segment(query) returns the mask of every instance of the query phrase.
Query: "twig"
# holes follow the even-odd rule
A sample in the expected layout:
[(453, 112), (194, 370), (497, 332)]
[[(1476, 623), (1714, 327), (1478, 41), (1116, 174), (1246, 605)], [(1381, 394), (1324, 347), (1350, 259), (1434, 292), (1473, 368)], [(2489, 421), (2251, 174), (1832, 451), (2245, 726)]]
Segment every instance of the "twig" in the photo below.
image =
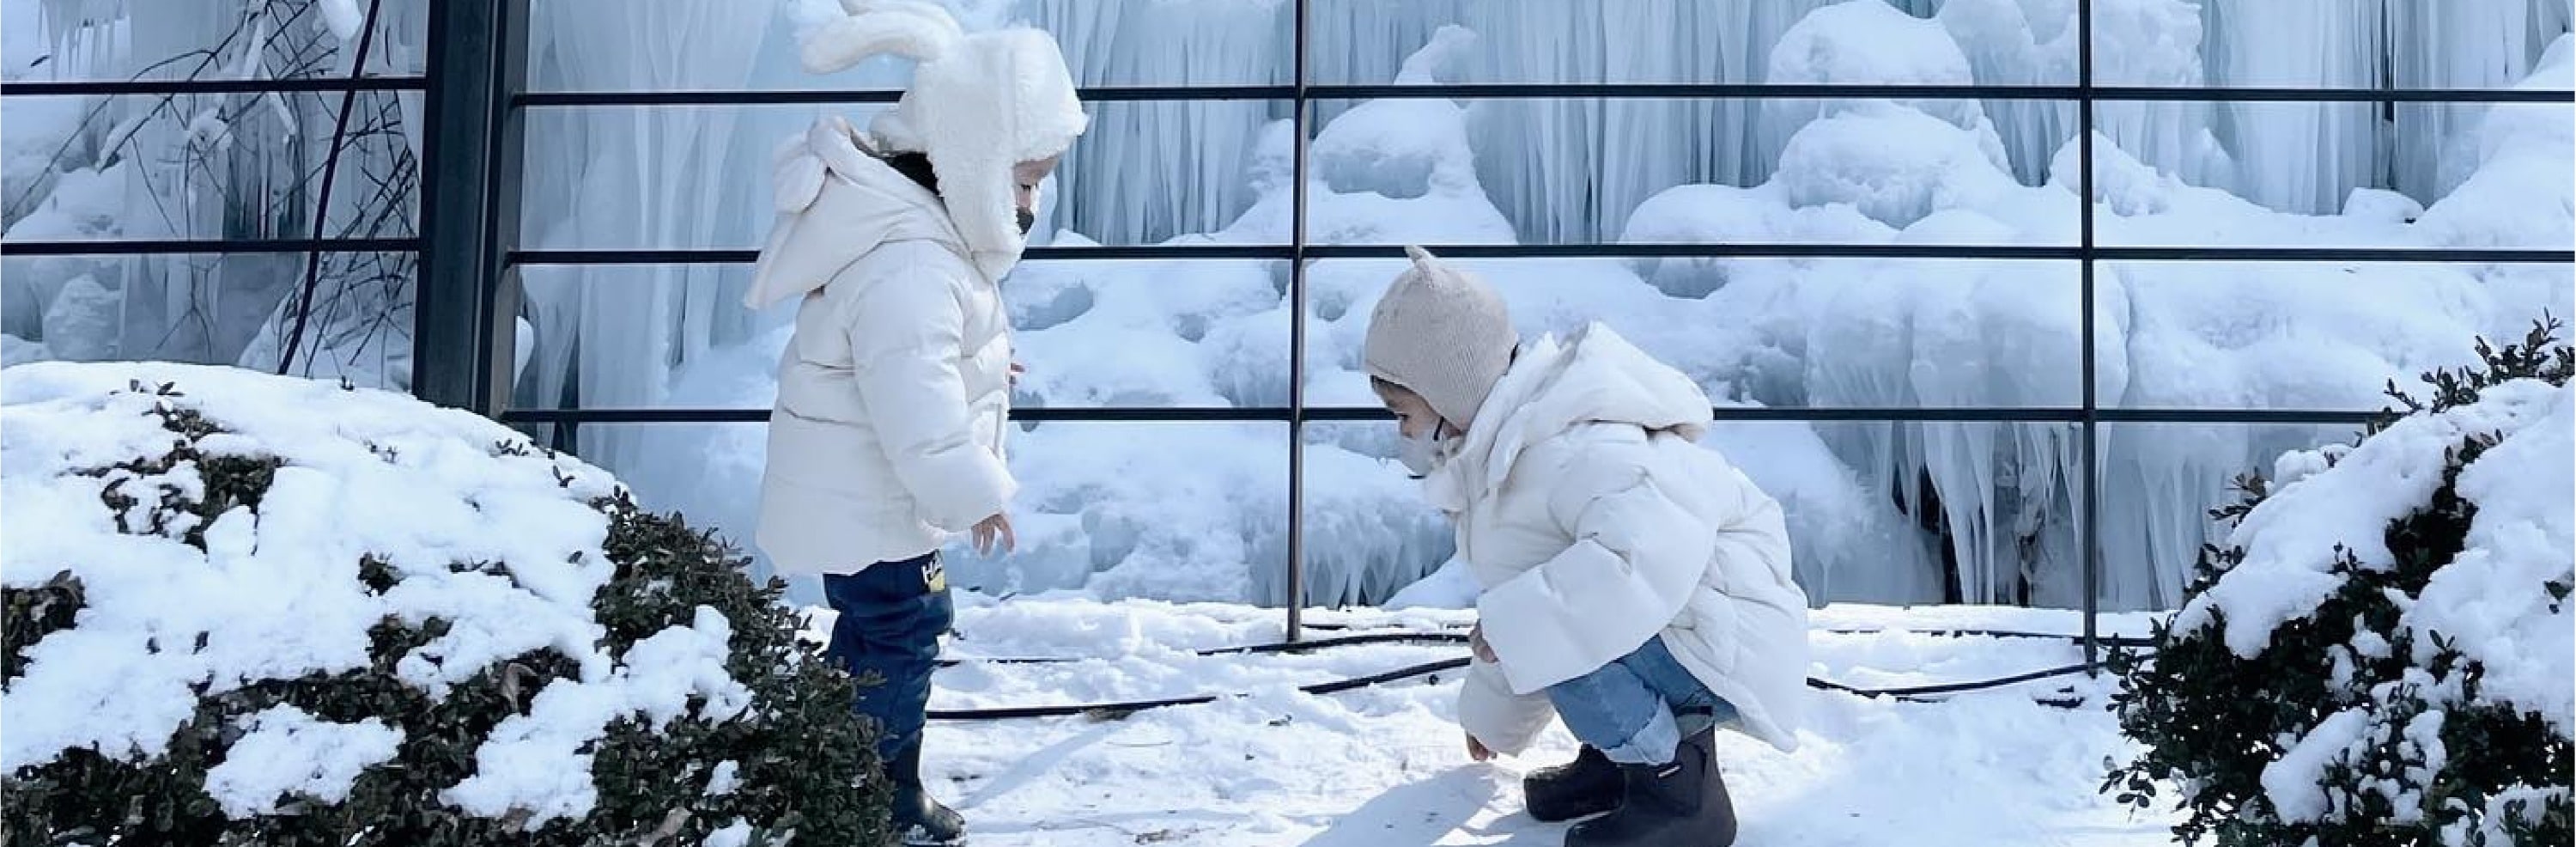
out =
[[(345, 92), (337, 117), (331, 148), (328, 152), (312, 228), (316, 240), (323, 237), (334, 178), (358, 92), (352, 88)], [(308, 253), (305, 276), (292, 330), (288, 337), (276, 371), (281, 376), (288, 374), (310, 316), (313, 298), (318, 287), (321, 252), (318, 247)], [(362, 24), (362, 32), (350, 73), (353, 80), (364, 75), (383, 0), (371, 0), (368, 12)]]

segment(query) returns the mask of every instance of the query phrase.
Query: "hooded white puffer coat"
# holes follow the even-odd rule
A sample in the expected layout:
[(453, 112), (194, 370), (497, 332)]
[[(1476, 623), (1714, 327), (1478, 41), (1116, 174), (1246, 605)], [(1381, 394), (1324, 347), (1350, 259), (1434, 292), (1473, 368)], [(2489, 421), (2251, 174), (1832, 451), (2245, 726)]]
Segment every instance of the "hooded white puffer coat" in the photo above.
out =
[(951, 535), (1003, 510), (1017, 488), (1003, 461), (1012, 357), (1007, 318), (995, 280), (981, 272), (938, 197), (862, 150), (852, 127), (830, 117), (782, 152), (780, 197), (805, 200), (774, 231), (747, 302), (755, 308), (800, 296), (794, 336), (780, 363), (756, 540), (782, 574), (852, 573), (876, 562), (906, 559), (934, 551)]
[(1484, 589), (1477, 605), (1485, 638), (1501, 661), (1471, 665), (1458, 710), (1461, 724), (1485, 745), (1508, 754), (1524, 750), (1554, 714), (1543, 690), (1619, 659), (1659, 634), (1688, 671), (1739, 710), (1741, 731), (1791, 750), (1807, 665), (1805, 594), (1791, 578), (1791, 553), (1780, 507), (1718, 453), (1695, 443), (1710, 420), (1710, 402), (1691, 380), (1596, 323), (1558, 345), (1550, 338), (1525, 347), (1486, 400), (1456, 453), (1425, 481), (1430, 498), (1458, 521), (1458, 552)]

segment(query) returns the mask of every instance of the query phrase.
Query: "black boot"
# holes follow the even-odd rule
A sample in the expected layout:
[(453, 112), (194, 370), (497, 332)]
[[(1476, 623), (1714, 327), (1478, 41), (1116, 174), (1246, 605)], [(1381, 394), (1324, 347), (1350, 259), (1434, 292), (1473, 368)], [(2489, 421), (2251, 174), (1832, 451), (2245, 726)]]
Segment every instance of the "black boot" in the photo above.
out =
[(887, 772), (893, 787), (891, 810), (892, 827), (899, 845), (906, 847), (957, 847), (964, 843), (965, 823), (960, 815), (929, 796), (920, 779), (920, 743), (916, 739), (887, 764)]
[(1619, 807), (1624, 786), (1620, 768), (1595, 747), (1583, 745), (1576, 759), (1570, 763), (1538, 769), (1525, 776), (1523, 783), (1526, 809), (1530, 816), (1541, 822), (1561, 822), (1611, 811)]
[(1713, 731), (1704, 731), (1683, 741), (1673, 762), (1665, 765), (1620, 765), (1626, 794), (1619, 811), (1575, 825), (1564, 840), (1567, 847), (1730, 847), (1736, 838), (1736, 819), (1721, 776), (1713, 761)]

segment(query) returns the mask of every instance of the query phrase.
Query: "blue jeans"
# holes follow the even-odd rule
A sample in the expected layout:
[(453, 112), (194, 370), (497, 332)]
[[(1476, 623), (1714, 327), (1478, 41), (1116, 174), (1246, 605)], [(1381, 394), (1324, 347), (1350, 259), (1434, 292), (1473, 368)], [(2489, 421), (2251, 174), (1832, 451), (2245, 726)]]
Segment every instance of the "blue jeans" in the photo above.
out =
[(1625, 764), (1663, 764), (1671, 762), (1682, 738), (1738, 720), (1735, 708), (1710, 690), (1682, 666), (1658, 635), (1633, 652), (1590, 672), (1544, 689), (1562, 721), (1577, 739), (1600, 750), (1613, 761)]
[(880, 755), (889, 761), (917, 740), (926, 722), (926, 710), (941, 637), (953, 624), (953, 607), (937, 552), (912, 559), (874, 564), (855, 574), (823, 576), (826, 601), (838, 614), (825, 656), (854, 676), (857, 689), (854, 711), (878, 727)]

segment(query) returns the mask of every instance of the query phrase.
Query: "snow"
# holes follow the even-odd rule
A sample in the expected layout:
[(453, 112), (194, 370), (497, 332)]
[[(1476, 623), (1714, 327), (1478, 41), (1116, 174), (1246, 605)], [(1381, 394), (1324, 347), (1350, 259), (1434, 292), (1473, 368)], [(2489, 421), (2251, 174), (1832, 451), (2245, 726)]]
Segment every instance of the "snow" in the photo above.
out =
[[(2454, 491), (2474, 509), (2462, 546), (2414, 596), (2390, 594), (2399, 615), (2396, 632), (2375, 632), (2358, 618), (2349, 644), (2330, 647), (2326, 659), (2338, 709), (2298, 736), (2278, 740), (2285, 748), (2262, 772), (2259, 783), (2282, 820), (2294, 823), (2335, 821), (2357, 813), (2363, 795), (2386, 799), (2399, 822), (2420, 821), (2427, 809), (2424, 787), (2454, 778), (2443, 728), (2452, 708), (2504, 709), (2536, 716), (2561, 737), (2576, 737), (2576, 617), (2557, 593), (2576, 583), (2576, 389), (2525, 378), (2482, 388), (2477, 402), (2407, 416), (2355, 446), (2290, 454), (2277, 463), (2283, 478), (2227, 539), (2246, 556), (2173, 618), (2176, 634), (2218, 627), (2231, 652), (2250, 659), (2268, 649), (2279, 627), (2310, 615), (2346, 581), (2329, 570), (2343, 556), (2367, 570), (2397, 566), (2386, 542), (2391, 521), (2428, 507), (2452, 457), (2471, 441), (2489, 445), (2458, 471)], [(2356, 658), (2388, 659), (2399, 635), (2413, 648), (2402, 677), (2356, 686)], [(2565, 791), (2510, 784), (2493, 788), (2482, 820), (2491, 837), (2505, 811), (2498, 798), (2539, 799)], [(2468, 665), (2444, 667), (2435, 661), (2445, 647), (2455, 647)], [(2445, 844), (2470, 844), (2465, 822), (2445, 835)], [(2350, 785), (2328, 789), (2324, 777), (2337, 765)]]
[(355, 781), (363, 770), (395, 758), (404, 733), (373, 718), (352, 725), (326, 722), (292, 706), (279, 705), (250, 716), (243, 724), (247, 732), (226, 751), (224, 761), (206, 772), (206, 791), (222, 806), (227, 816), (237, 819), (279, 812), (278, 801), (288, 795), (298, 795), (333, 804), (346, 800)]
[[(1697, 376), (1720, 402), (1772, 406), (2071, 406), (2080, 401), (2081, 314), (2072, 264), (1988, 261), (1664, 259), (1461, 262), (1503, 290), (1525, 335), (1607, 318), (1646, 349)], [(2383, 380), (2466, 361), (2472, 335), (2513, 330), (2543, 308), (2576, 308), (2561, 269), (2392, 264), (2227, 266), (2139, 262), (2104, 266), (2097, 309), (2100, 396), (2106, 405), (2223, 408), (2376, 408)], [(1723, 425), (1712, 438), (1787, 506), (1802, 580), (1823, 599), (1917, 602), (1945, 597), (1951, 578), (1967, 599), (2080, 604), (2073, 572), (2079, 442), (2056, 424), (1782, 424)], [(1045, 424), (1013, 445), (1014, 470), (1025, 480), (1023, 553), (996, 561), (960, 557), (959, 583), (1007, 593), (1079, 588), (1096, 596), (1283, 602), (1285, 448), (1276, 426)], [(2044, 186), (2016, 184), (1991, 127), (1963, 128), (1901, 104), (1857, 103), (1798, 131), (1775, 179), (1755, 186), (1678, 185), (1639, 204), (1620, 237), (1639, 242), (2072, 243), (2076, 144), (2054, 147)], [(1033, 366), (1017, 397), (1022, 406), (1276, 406), (1287, 402), (1285, 271), (1275, 262), (1032, 262), (1006, 282), (1022, 360)], [(1465, 162), (1486, 153), (1447, 101), (1378, 101), (1341, 113), (1318, 133), (1309, 232), (1318, 243), (1512, 242), (1512, 224)], [(2185, 565), (2212, 530), (2202, 513), (2234, 473), (2343, 434), (2332, 427), (2113, 427), (2103, 444), (2106, 599), (2117, 609), (2177, 604)], [(1308, 602), (1383, 602), (1449, 557), (1448, 535), (1387, 462), (1393, 441), (1366, 424), (1316, 426), (1308, 442)], [(2149, 165), (2103, 137), (2096, 163), (2105, 244), (2426, 244), (2450, 207), (2416, 210), (2394, 194), (2355, 192), (2347, 216), (2280, 214)], [(649, 499), (747, 534), (746, 498), (764, 458), (757, 428), (673, 429), (618, 459)], [(1309, 270), (1308, 403), (1372, 405), (1354, 366), (1365, 314), (1396, 262), (1322, 261)], [(678, 370), (668, 403), (714, 407), (766, 406), (771, 364), (786, 335), (777, 329), (749, 345), (719, 349)], [(1251, 154), (1259, 200), (1231, 227), (1171, 243), (1277, 243), (1287, 232), (1287, 134), (1273, 130)], [(2521, 210), (2505, 240), (2576, 233), (2543, 190), (2496, 201)], [(1947, 574), (1936, 538), (1905, 508), (1927, 477), (1940, 497), (1958, 575)], [(708, 454), (703, 466), (649, 461), (676, 451)]]
[(478, 816), (498, 818), (520, 809), (530, 812), (529, 824), (587, 814), (597, 801), (587, 749), (620, 717), (641, 714), (656, 731), (692, 711), (691, 698), (704, 697), (700, 713), (718, 723), (738, 717), (749, 705), (750, 691), (724, 671), (731, 626), (713, 607), (700, 606), (691, 627), (672, 627), (634, 643), (608, 678), (550, 684), (537, 694), (528, 711), (501, 721), (476, 753), (477, 773), (441, 792), (441, 799)]
[[(39, 584), (65, 571), (82, 581), (86, 601), (77, 627), (51, 634), (26, 649), (27, 669), (0, 694), (10, 731), (0, 738), (0, 770), (45, 764), (69, 749), (92, 748), (114, 758), (160, 755), (200, 701), (252, 683), (368, 668), (369, 630), (385, 619), (449, 621), (449, 631), (396, 661), (398, 677), (429, 696), (498, 662), (548, 648), (572, 660), (579, 673), (538, 690), (530, 712), (506, 720), (476, 753), (478, 772), (448, 792), (449, 801), (483, 816), (524, 809), (536, 820), (585, 813), (592, 801), (586, 748), (613, 718), (632, 714), (659, 723), (690, 713), (720, 723), (738, 715), (749, 694), (723, 670), (730, 625), (711, 608), (612, 657), (588, 605), (614, 569), (602, 551), (608, 519), (587, 504), (618, 490), (608, 474), (576, 460), (537, 453), (521, 434), (465, 412), (433, 408), (401, 395), (230, 369), (157, 363), (83, 364), (49, 362), (11, 367), (0, 381), (0, 501), (0, 578), (13, 588)], [(280, 790), (329, 797), (391, 744), (383, 727), (336, 727), (273, 711), (257, 718), (218, 788), (233, 813), (265, 807)], [(175, 439), (156, 411), (190, 409), (224, 431), (194, 439), (201, 455), (281, 461), (258, 511), (236, 506), (203, 527), (203, 552), (180, 540), (194, 522), (124, 532), (101, 499), (109, 491), (186, 500), (206, 496), (198, 464), (186, 461), (162, 474), (100, 468), (169, 452)], [(370, 556), (393, 569), (400, 581), (379, 595), (359, 579), (359, 561)], [(502, 571), (458, 565), (494, 562)]]
[[(2304, 618), (2343, 582), (2328, 570), (2342, 554), (2367, 567), (2391, 568), (2395, 561), (2386, 544), (2386, 525), (2428, 504), (2442, 482), (2449, 451), (2471, 436), (2501, 436), (2510, 444), (2516, 432), (2544, 433), (2529, 450), (2545, 462), (2554, 446), (2548, 419), (2563, 415), (2568, 390), (2525, 379), (2485, 389), (2479, 402), (2442, 412), (2408, 417), (2351, 449), (2332, 467), (2277, 488), (2232, 531), (2226, 543), (2244, 548), (2245, 560), (2182, 608), (2173, 625), (2178, 633), (2222, 624), (2225, 643), (2239, 656), (2253, 658), (2270, 644), (2273, 631), (2291, 620)], [(2509, 537), (2516, 546), (2504, 552), (2509, 564), (2472, 569), (2452, 591), (2484, 592), (2483, 580), (2546, 569), (2552, 556), (2563, 573), (2570, 545), (2565, 519), (2532, 516), (2568, 498), (2548, 489), (2567, 482), (2568, 463), (2555, 463), (2556, 472), (2529, 473), (2530, 465), (2513, 466), (2525, 475), (2509, 491), (2531, 497), (2531, 502), (2503, 501), (2506, 514), (2489, 533)], [(2516, 588), (2539, 598), (2537, 583)], [(2475, 602), (2463, 595), (2454, 604)], [(2513, 571), (2487, 574), (2505, 566)]]
[(728, 760), (719, 763), (712, 769), (705, 793), (709, 796), (721, 796), (730, 794), (739, 788), (741, 784), (739, 774), (740, 766), (738, 761)]
[(335, 37), (345, 42), (355, 42), (365, 25), (365, 17), (356, 0), (321, 0), (317, 4), (322, 14), (325, 24)]
[[(1297, 694), (1292, 687), (1464, 655), (1462, 646), (1373, 645), (1302, 654), (1202, 657), (1187, 650), (1276, 640), (1279, 612), (1234, 606), (1025, 598), (964, 601), (950, 654), (970, 661), (940, 672), (933, 709), (1096, 702), (1102, 699), (1240, 693), (1213, 704), (1146, 711), (1121, 720), (935, 721), (923, 749), (931, 790), (966, 814), (978, 845), (1201, 845), (1556, 844), (1564, 827), (1538, 824), (1520, 812), (1519, 774), (1572, 756), (1574, 740), (1552, 727), (1529, 756), (1480, 765), (1467, 761), (1454, 720), (1455, 674), (1327, 696)], [(1744, 823), (1743, 843), (1773, 845), (2127, 845), (2165, 842), (2169, 820), (2131, 813), (2096, 792), (2102, 758), (2129, 750), (2108, 712), (2049, 708), (2029, 699), (2054, 688), (2037, 683), (1930, 704), (1886, 702), (1810, 690), (1799, 754), (1783, 754), (1747, 737), (1721, 733), (1718, 755)], [(1889, 633), (1840, 636), (1822, 631), (1813, 637), (1817, 673), (1856, 683), (1903, 685), (1992, 677), (2081, 661), (2080, 651), (2062, 642)], [(1876, 630), (1923, 626), (2066, 627), (2074, 616), (2035, 610), (1839, 606), (1820, 613), (1818, 623)], [(1316, 619), (1369, 632), (1464, 628), (1466, 612), (1319, 612)], [(1095, 656), (1067, 666), (976, 663), (971, 656)], [(2111, 628), (2144, 631), (2145, 616), (2106, 617)], [(2072, 678), (2076, 691), (2098, 699), (2108, 683)]]
[[(2429, 785), (2434, 774), (2446, 769), (2448, 762), (2448, 750), (2441, 737), (2447, 714), (2439, 710), (2427, 710), (2410, 719), (2403, 730), (2404, 741), (2418, 753), (2420, 764), (2410, 766), (2405, 774), (2408, 781), (2415, 785)], [(2413, 823), (2422, 821), (2424, 808), (2419, 791), (2407, 790), (2395, 805), (2397, 821)]]
[(2326, 767), (2339, 761), (2352, 762), (2355, 749), (2372, 723), (2368, 713), (2359, 708), (2340, 710), (2324, 719), (2264, 769), (2259, 779), (2281, 820), (2294, 823), (2311, 823), (2329, 819), (2329, 815), (2339, 810), (2332, 809), (2333, 799), (2322, 785)]
[(54, 358), (49, 348), (40, 342), (31, 342), (14, 335), (0, 333), (0, 368), (21, 364), (47, 360)]
[[(1976, 84), (1970, 60), (1940, 22), (1910, 16), (1878, 0), (1851, 0), (1811, 11), (1783, 34), (1770, 53), (1765, 83), (1777, 85), (1896, 85), (1957, 86)], [(1872, 101), (1774, 100), (1763, 104), (1768, 131), (1775, 139), (1786, 140), (1811, 121)], [(1984, 120), (1981, 102), (1973, 100), (1914, 100), (1897, 102), (1964, 128), (1974, 128)]]
[[(2431, 243), (2447, 246), (2480, 247), (2563, 243), (2576, 218), (2576, 158), (2567, 152), (2576, 144), (2576, 116), (2563, 106), (2516, 104), (2491, 105), (2470, 133), (2476, 153), (2465, 181), (2425, 211), (2421, 221)], [(2576, 86), (2576, 37), (2560, 36), (2531, 75), (2512, 87), (2521, 90), (2563, 90)]]
[[(2070, 245), (2078, 239), (2073, 104), (2053, 101), (1423, 100), (1314, 103), (1307, 232), (1324, 244), (1583, 242)], [(1653, 259), (1473, 262), (1506, 292), (1528, 333), (1600, 318), (1700, 380), (1723, 403), (1776, 407), (2072, 406), (2081, 399), (2079, 286), (2073, 263)], [(2576, 239), (2571, 113), (2563, 104), (2485, 105), (2097, 103), (2098, 240), (2113, 244), (2556, 248)], [(1316, 5), (1308, 61), (1313, 81), (2073, 84), (2079, 44), (2072, 0), (1571, 5), (1429, 2)], [(2111, 407), (2376, 409), (2383, 380), (2468, 361), (2471, 335), (2515, 333), (2539, 311), (2576, 312), (2576, 286), (2563, 265), (2212, 264), (2106, 263), (2097, 281), (2098, 396)], [(1786, 424), (1720, 428), (1725, 450), (1758, 454), (1760, 482), (1787, 503), (1801, 570), (1820, 599), (2081, 603), (2073, 544), (2080, 443), (2058, 424)], [(1367, 306), (1398, 263), (1326, 260), (1309, 266), (1309, 316), (1290, 313), (1285, 262), (1033, 262), (1006, 282), (1028, 376), (1021, 406), (1284, 406), (1290, 321), (1309, 320), (1308, 403), (1371, 404), (1352, 366)], [(1285, 437), (1279, 426), (1042, 425), (1017, 443), (1025, 551), (960, 567), (960, 580), (999, 590), (1284, 603), (1285, 495), (1234, 489), (1285, 486)], [(2152, 86), (2572, 87), (2565, 4), (2469, 0), (2438, 16), (2417, 5), (2096, 0), (2097, 81)], [(788, 313), (729, 309), (748, 276), (732, 266), (527, 267), (524, 330), (516, 333), (517, 406), (762, 408)], [(532, 110), (520, 243), (535, 248), (750, 247), (771, 204), (759, 154), (814, 116), (811, 108)], [(1045, 197), (1038, 234), (1056, 244), (1284, 244), (1290, 235), (1294, 138), (1284, 103), (1102, 103)], [(205, 233), (292, 207), (259, 191), (181, 178), (184, 110), (152, 120), (121, 104), (82, 122), (78, 98), (11, 98), (5, 104), (10, 239)], [(565, 1), (532, 15), (530, 86), (539, 89), (890, 88), (909, 71), (889, 60), (818, 78), (796, 68), (795, 25), (841, 14), (830, 0)], [(10, 258), (0, 328), (58, 359), (180, 357), (263, 365), (277, 347), (275, 272), (254, 263)], [(2102, 436), (2103, 600), (2116, 608), (2172, 607), (2228, 476), (2346, 433), (2335, 427), (2119, 425)], [(952, 2), (970, 29), (1026, 21), (1053, 31), (1084, 85), (1287, 84), (1295, 4), (1260, 0), (1123, 5), (1053, 0)], [(1393, 443), (1372, 425), (1326, 425), (1308, 432), (1308, 599), (1382, 603), (1450, 557), (1448, 534), (1384, 461)], [(636, 484), (644, 500), (746, 539), (763, 445), (757, 426), (583, 425), (572, 446)], [(216, 42), (239, 16), (199, 9), (70, 27), (38, 0), (8, 0), (12, 79), (96, 76)], [(398, 336), (333, 347), (311, 374), (401, 387), (411, 366)], [(335, 0), (283, 37), (345, 38), (356, 4)], [(304, 173), (285, 151), (243, 149), (213, 170)], [(398, 162), (371, 149), (351, 165), (380, 173)], [(1195, 499), (1177, 505), (1149, 480), (1168, 480)], [(30, 69), (13, 61), (50, 49), (61, 57)]]
[(2562, 788), (2545, 788), (2517, 785), (2508, 787), (2489, 796), (2480, 816), (2480, 823), (2473, 837), (2465, 824), (2457, 825), (2443, 832), (2447, 842), (2454, 844), (2494, 844), (2509, 843), (2510, 835), (2505, 828), (2506, 822), (2518, 820), (2526, 824), (2538, 825), (2545, 811), (2553, 805), (2563, 805), (2569, 802), (2569, 790)]
[(2399, 625), (2416, 634), (2417, 661), (2427, 661), (2437, 633), (2484, 667), (2481, 697), (2541, 715), (2562, 736), (2576, 738), (2576, 647), (2576, 614), (2538, 588), (2547, 581), (2576, 586), (2576, 387), (2569, 387), (2539, 401), (2544, 413), (2462, 470), (2458, 483), (2459, 496), (2478, 506), (2462, 552), (2438, 573), (2405, 611)]
[(747, 822), (737, 819), (731, 823), (710, 833), (703, 843), (704, 847), (747, 847), (753, 835), (752, 829)]
[[(1851, 205), (1867, 217), (1898, 228), (1908, 227), (1937, 211), (1985, 205), (2019, 187), (2006, 171), (1999, 139), (1963, 133), (1913, 108), (1881, 106), (1825, 118), (1793, 134), (1783, 151), (1776, 180), (1793, 206)], [(1907, 145), (1889, 146), (1890, 138), (1908, 138)]]

